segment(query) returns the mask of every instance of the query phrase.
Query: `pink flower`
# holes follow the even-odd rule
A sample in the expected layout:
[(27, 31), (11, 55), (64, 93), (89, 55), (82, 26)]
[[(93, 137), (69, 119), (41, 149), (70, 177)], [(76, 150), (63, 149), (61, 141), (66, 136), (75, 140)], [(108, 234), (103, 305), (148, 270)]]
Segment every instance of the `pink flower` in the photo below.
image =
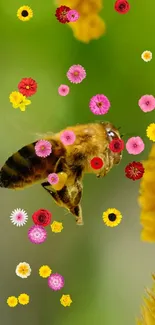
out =
[(48, 178), (48, 182), (52, 185), (54, 185), (58, 183), (59, 179), (58, 175), (55, 173), (51, 173), (50, 175), (49, 173), (47, 180)]
[(65, 130), (67, 131), (63, 131), (61, 134), (60, 138), (63, 144), (66, 145), (72, 145), (75, 141), (76, 137), (73, 131)]
[(79, 18), (79, 13), (75, 10), (71, 10), (67, 12), (67, 18), (69, 21), (70, 22), (76, 22)]
[(110, 102), (106, 96), (102, 94), (98, 94), (94, 96), (93, 96), (90, 101), (89, 106), (89, 107), (93, 114), (98, 115), (102, 115), (106, 114), (109, 110), (110, 106)]
[(84, 78), (85, 80), (86, 76), (86, 72), (84, 68), (81, 65), (77, 64), (79, 65), (74, 65), (70, 67), (67, 73), (67, 77), (71, 83), (73, 83), (77, 84), (82, 82)]
[(45, 229), (44, 228), (44, 227), (36, 225), (34, 226), (33, 226), (29, 229), (28, 233), (28, 237), (31, 242), (35, 244), (39, 244), (43, 243), (46, 239), (47, 237), (47, 233)]
[(51, 275), (48, 278), (48, 285), (52, 290), (56, 291), (61, 290), (64, 286), (64, 280), (63, 276), (59, 275), (61, 274), (56, 273)]
[(59, 95), (64, 96), (68, 95), (70, 90), (70, 89), (67, 85), (63, 85), (63, 84), (59, 86), (58, 91)]
[(145, 112), (149, 112), (155, 109), (155, 99), (153, 95), (145, 95), (143, 96), (139, 99), (138, 104), (142, 111)]
[(138, 135), (137, 137), (133, 137), (129, 138), (126, 144), (126, 149), (130, 155), (131, 154), (136, 155), (141, 153), (144, 149), (145, 146), (143, 141)]
[(35, 151), (36, 155), (40, 157), (45, 158), (51, 154), (52, 150), (52, 146), (50, 142), (45, 140), (39, 140), (35, 145)]

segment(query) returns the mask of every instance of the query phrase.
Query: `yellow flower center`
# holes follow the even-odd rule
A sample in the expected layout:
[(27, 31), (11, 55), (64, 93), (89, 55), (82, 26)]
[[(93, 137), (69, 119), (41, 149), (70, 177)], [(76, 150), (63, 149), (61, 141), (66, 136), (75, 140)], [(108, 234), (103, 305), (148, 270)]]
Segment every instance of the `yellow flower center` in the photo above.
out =
[(30, 89), (30, 85), (29, 87), (27, 84), (26, 89)]

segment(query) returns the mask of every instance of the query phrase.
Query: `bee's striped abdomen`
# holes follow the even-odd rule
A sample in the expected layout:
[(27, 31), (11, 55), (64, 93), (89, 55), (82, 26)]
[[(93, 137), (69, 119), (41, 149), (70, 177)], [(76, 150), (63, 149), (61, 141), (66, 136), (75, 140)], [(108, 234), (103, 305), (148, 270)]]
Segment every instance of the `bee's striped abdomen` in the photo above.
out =
[(52, 152), (49, 157), (44, 158), (38, 157), (35, 152), (35, 146), (36, 142), (35, 142), (24, 147), (10, 157), (8, 159), (5, 163), (0, 172), (0, 187), (12, 188), (16, 189), (23, 188), (37, 182), (45, 179), (49, 173), (53, 172), (55, 164), (60, 156), (64, 154), (64, 148), (61, 143), (57, 143), (57, 142), (53, 140), (49, 140), (52, 145)]

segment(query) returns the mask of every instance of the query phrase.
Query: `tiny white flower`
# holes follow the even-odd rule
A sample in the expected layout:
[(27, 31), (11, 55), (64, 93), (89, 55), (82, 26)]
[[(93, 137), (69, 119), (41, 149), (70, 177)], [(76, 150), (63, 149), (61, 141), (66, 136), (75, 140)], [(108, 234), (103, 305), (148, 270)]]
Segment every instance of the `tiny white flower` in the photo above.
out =
[(145, 51), (141, 54), (141, 58), (146, 62), (148, 62), (152, 60), (152, 52), (147, 50)]
[(28, 219), (28, 215), (24, 210), (19, 208), (20, 209), (17, 209), (13, 210), (10, 216), (11, 222), (18, 227), (25, 225)]
[(18, 264), (15, 271), (16, 275), (22, 278), (28, 278), (26, 277), (30, 276), (31, 272), (31, 269), (29, 264), (25, 262), (22, 262)]

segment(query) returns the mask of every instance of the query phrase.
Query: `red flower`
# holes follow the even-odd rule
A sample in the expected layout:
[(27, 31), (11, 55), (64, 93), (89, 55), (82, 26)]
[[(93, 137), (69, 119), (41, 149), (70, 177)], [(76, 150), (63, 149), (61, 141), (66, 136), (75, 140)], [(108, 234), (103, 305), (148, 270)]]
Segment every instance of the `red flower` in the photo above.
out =
[(67, 18), (67, 12), (71, 10), (69, 7), (65, 6), (61, 6), (57, 8), (56, 11), (55, 15), (57, 19), (59, 22), (64, 24), (69, 22), (69, 20)]
[(125, 169), (125, 173), (127, 178), (134, 180), (138, 180), (138, 179), (142, 178), (143, 175), (145, 170), (144, 169), (143, 165), (141, 164), (143, 163), (133, 161), (133, 162), (128, 164)]
[(36, 81), (31, 78), (24, 78), (19, 82), (18, 87), (20, 93), (27, 97), (29, 97), (36, 93), (37, 89), (37, 85)]
[(52, 216), (51, 212), (45, 209), (41, 209), (37, 210), (37, 211), (33, 213), (32, 218), (35, 224), (41, 226), (45, 227), (49, 225), (51, 221)]
[(121, 152), (124, 148), (124, 141), (121, 139), (114, 139), (109, 143), (109, 147), (112, 152), (116, 152), (117, 153)]
[(98, 157), (93, 157), (95, 158), (91, 159), (90, 163), (92, 168), (96, 170), (101, 169), (103, 165), (104, 164), (102, 159)]
[(128, 1), (124, 0), (117, 0), (115, 3), (115, 7), (114, 5), (115, 10), (121, 14), (126, 14), (130, 9), (130, 3), (129, 5)]

